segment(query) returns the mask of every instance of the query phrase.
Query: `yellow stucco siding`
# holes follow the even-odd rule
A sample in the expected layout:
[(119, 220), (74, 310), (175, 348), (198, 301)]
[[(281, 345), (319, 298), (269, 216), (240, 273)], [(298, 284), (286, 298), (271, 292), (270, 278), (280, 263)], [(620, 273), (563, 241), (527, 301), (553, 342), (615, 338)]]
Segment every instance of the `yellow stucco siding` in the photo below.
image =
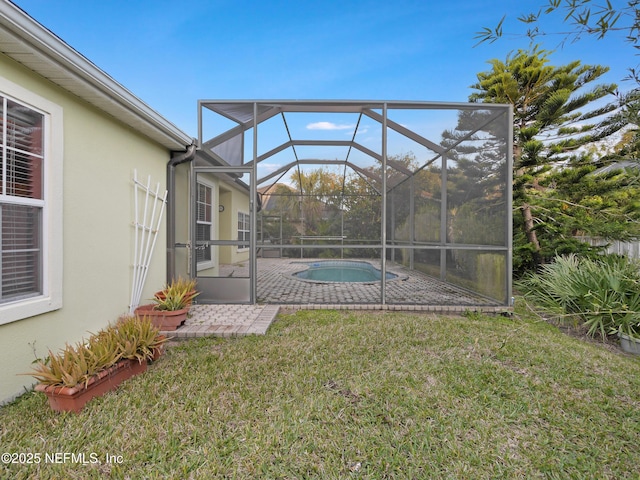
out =
[[(249, 214), (249, 199), (248, 192), (234, 186), (230, 188), (231, 210), (228, 221), (233, 233), (234, 239), (238, 239), (237, 235), (238, 231), (238, 214), (240, 213)], [(239, 249), (234, 247), (230, 249), (231, 257), (229, 263), (234, 264), (240, 262), (244, 262), (249, 260), (249, 249)]]
[[(16, 375), (28, 371), (34, 356), (45, 357), (48, 349), (55, 351), (66, 343), (73, 343), (116, 320), (119, 315), (127, 312), (130, 301), (134, 242), (133, 173), (135, 168), (144, 182), (150, 174), (154, 185), (160, 181), (162, 192), (166, 187), (166, 165), (171, 154), (167, 150), (46, 80), (41, 78), (4, 56), (0, 54), (0, 86), (14, 84), (60, 106), (63, 113), (63, 128), (62, 251), (50, 254), (63, 256), (62, 309), (0, 325), (0, 349), (3, 367), (0, 373), (0, 402), (6, 401), (33, 383), (31, 377)], [(165, 264), (166, 236), (163, 221), (157, 240), (142, 298), (143, 303), (164, 283), (166, 272)]]
[[(224, 210), (218, 214), (218, 226), (220, 239), (229, 240), (238, 240), (238, 212), (249, 214), (249, 201), (248, 192), (230, 183), (221, 182), (219, 188), (219, 204), (223, 206)], [(240, 249), (236, 246), (230, 246), (219, 249), (219, 263), (230, 265), (248, 261), (249, 259), (249, 249)]]

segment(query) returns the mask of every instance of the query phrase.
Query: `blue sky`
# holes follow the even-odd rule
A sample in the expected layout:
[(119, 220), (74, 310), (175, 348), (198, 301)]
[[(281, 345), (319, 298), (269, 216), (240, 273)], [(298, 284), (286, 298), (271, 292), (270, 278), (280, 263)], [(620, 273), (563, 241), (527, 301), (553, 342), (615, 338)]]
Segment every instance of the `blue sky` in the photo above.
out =
[[(515, 20), (518, 15), (536, 9), (545, 0), (454, 0), (433, 2), (424, 0), (301, 1), (211, 0), (101, 0), (13, 0), (16, 4), (157, 111), (190, 135), (197, 135), (197, 100), (202, 99), (360, 99), (465, 102), (478, 72), (488, 70), (487, 61), (493, 58), (504, 60), (510, 51), (529, 47), (528, 38), (510, 35), (493, 44), (483, 44), (474, 48), (476, 32), (485, 27), (492, 27), (506, 14), (505, 32), (522, 31)], [(636, 62), (633, 49), (618, 38), (603, 41), (585, 40), (559, 48), (561, 36), (545, 36), (542, 47), (555, 51), (551, 62), (559, 65), (575, 59), (612, 67), (603, 81), (618, 83), (625, 91), (632, 85), (621, 80)]]

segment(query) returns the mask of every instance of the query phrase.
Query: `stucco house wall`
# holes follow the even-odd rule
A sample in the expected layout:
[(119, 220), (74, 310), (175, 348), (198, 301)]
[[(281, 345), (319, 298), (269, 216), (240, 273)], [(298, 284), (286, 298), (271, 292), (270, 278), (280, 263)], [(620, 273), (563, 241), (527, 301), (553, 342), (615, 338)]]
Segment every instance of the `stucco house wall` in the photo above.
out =
[[(239, 188), (237, 186), (223, 183), (220, 189), (220, 202), (225, 209), (220, 218), (220, 229), (222, 233), (222, 238), (229, 238), (235, 240), (239, 240), (238, 235), (238, 213), (249, 215), (249, 197), (247, 191)], [(249, 249), (233, 246), (221, 252), (221, 263), (234, 264), (249, 261)]]
[[(33, 378), (18, 375), (28, 371), (35, 357), (45, 358), (49, 350), (56, 351), (67, 343), (77, 342), (128, 312), (131, 294), (134, 250), (134, 168), (144, 183), (150, 174), (154, 186), (159, 181), (163, 192), (166, 187), (166, 167), (172, 156), (171, 140), (161, 142), (147, 135), (145, 129), (148, 122), (139, 121), (145, 128), (135, 128), (23, 65), (9, 56), (0, 53), (0, 95), (43, 110), (49, 122), (46, 126), (53, 136), (45, 151), (45, 198), (49, 227), (44, 227), (45, 247), (49, 249), (45, 270), (47, 274), (45, 306), (32, 310), (21, 308), (21, 303), (30, 303), (31, 299), (0, 302), (0, 404), (10, 400), (32, 385)], [(142, 297), (142, 303), (166, 282), (166, 235), (163, 221)], [(187, 148), (188, 135), (167, 127), (169, 136), (174, 135), (175, 152)], [(1, 13), (34, 23), (15, 8), (7, 13), (4, 2)], [(46, 36), (36, 25), (32, 29)]]

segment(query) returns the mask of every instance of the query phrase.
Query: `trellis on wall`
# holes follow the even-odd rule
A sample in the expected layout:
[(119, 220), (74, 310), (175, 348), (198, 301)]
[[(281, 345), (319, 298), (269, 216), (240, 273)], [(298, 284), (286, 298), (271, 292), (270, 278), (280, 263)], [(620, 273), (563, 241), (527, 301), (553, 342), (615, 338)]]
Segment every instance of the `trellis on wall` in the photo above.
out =
[(134, 188), (134, 252), (132, 276), (132, 289), (129, 313), (132, 314), (139, 305), (153, 252), (162, 220), (166, 204), (167, 192), (160, 189), (160, 182), (156, 183), (155, 191), (152, 187), (151, 176), (148, 176), (146, 184), (140, 181), (137, 176), (137, 170), (134, 170), (133, 182)]

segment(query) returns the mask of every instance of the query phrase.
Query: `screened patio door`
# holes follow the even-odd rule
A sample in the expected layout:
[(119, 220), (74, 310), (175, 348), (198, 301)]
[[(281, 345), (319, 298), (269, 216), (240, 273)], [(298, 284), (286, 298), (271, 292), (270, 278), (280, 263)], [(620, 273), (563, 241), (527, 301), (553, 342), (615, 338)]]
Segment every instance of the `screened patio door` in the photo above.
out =
[(194, 167), (191, 181), (192, 203), (191, 236), (193, 247), (191, 271), (198, 284), (199, 295), (197, 303), (255, 303), (255, 265), (254, 261), (255, 241), (251, 233), (254, 229), (254, 222), (251, 169), (244, 167)]

